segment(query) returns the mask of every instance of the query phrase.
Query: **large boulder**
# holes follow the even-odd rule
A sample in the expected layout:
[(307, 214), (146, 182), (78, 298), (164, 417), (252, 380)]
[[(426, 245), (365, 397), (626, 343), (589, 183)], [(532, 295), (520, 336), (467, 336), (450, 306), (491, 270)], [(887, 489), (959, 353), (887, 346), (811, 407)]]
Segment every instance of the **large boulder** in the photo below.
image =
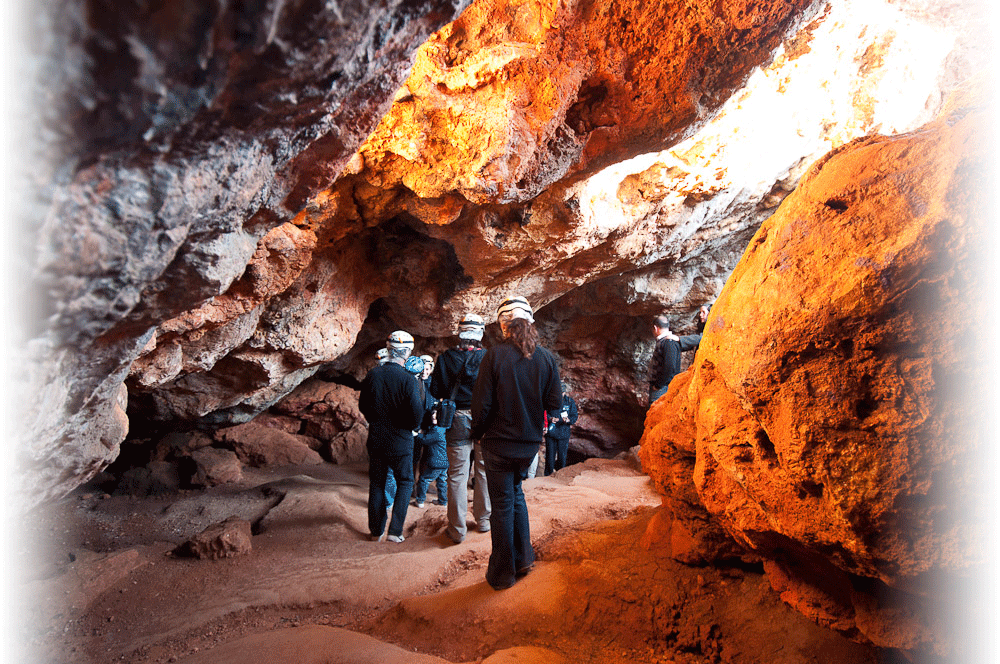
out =
[(640, 456), (678, 524), (688, 527), (710, 515), (706, 539), (713, 546), (721, 529), (749, 551), (768, 560), (765, 568), (782, 597), (820, 622), (880, 646), (953, 658), (962, 641), (947, 630), (945, 617), (984, 561), (982, 525), (976, 509), (986, 482), (979, 469), (984, 433), (977, 424), (987, 380), (981, 362), (987, 351), (981, 272), (988, 258), (985, 241), (992, 158), (983, 139), (990, 117), (980, 98), (957, 98), (947, 114), (918, 133), (860, 139), (814, 163), (799, 186), (757, 233), (713, 308), (690, 375), (679, 376), (648, 415)]
[(212, 447), (205, 447), (192, 452), (191, 457), (196, 463), (195, 472), (190, 481), (192, 485), (206, 487), (239, 482), (243, 479), (242, 465), (236, 453), (230, 450), (220, 449)]
[(259, 467), (304, 464), (313, 465), (322, 464), (323, 460), (319, 454), (313, 450), (307, 437), (289, 433), (253, 422), (220, 429), (216, 434), (216, 440), (232, 449), (241, 462), (253, 467)]
[(358, 390), (349, 387), (312, 378), (304, 382), (290, 394), (273, 407), (272, 411), (299, 420), (302, 434), (322, 442), (322, 451), (326, 459), (338, 463), (363, 460), (367, 459), (366, 443), (368, 430), (366, 421), (358, 409)]

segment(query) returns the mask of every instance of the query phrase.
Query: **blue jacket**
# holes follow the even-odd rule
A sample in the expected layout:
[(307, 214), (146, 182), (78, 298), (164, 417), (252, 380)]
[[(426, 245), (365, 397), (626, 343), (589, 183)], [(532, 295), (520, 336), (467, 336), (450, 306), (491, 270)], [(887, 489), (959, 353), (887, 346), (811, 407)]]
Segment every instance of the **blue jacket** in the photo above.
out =
[(446, 448), (445, 429), (436, 425), (432, 425), (425, 432), (421, 438), (424, 445), (424, 450), (421, 462), (421, 469), (445, 469), (449, 466)]
[[(574, 400), (569, 395), (564, 395), (562, 407), (556, 410), (548, 411), (548, 421), (550, 425), (547, 435), (553, 439), (562, 440), (568, 440), (570, 436), (571, 425), (577, 421), (578, 417), (578, 408)], [(561, 420), (561, 414), (563, 409), (567, 410), (568, 422)]]

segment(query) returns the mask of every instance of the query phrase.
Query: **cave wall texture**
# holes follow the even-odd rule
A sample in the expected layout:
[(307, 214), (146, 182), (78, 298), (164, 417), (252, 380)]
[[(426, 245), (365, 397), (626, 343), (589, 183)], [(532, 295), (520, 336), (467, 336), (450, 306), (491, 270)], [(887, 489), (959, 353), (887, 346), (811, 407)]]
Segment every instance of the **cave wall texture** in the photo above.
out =
[(979, 469), (987, 443), (977, 421), (988, 379), (980, 367), (989, 346), (983, 306), (978, 271), (985, 263), (990, 197), (988, 130), (992, 122), (981, 99), (960, 99), (938, 120), (911, 134), (861, 138), (834, 151), (812, 165), (797, 188), (761, 227), (716, 302), (694, 364), (650, 410), (640, 453), (644, 466), (664, 494), (668, 514), (649, 537), (667, 543), (676, 558), (695, 563), (754, 554), (763, 559), (773, 587), (792, 605), (826, 625), (875, 644), (933, 656), (954, 657), (960, 644), (944, 636), (960, 597), (985, 564), (983, 513), (985, 476)]
[[(282, 402), (321, 393), (322, 412), (341, 412), (330, 396), (351, 393), (309, 380), (352, 382), (363, 376), (388, 331), (412, 331), (422, 353), (447, 348), (458, 316), (471, 309), (491, 320), (497, 303), (515, 291), (532, 301), (544, 343), (558, 354), (582, 410), (572, 449), (610, 457), (642, 440), (643, 463), (666, 496), (659, 538), (690, 563), (726, 558), (765, 559), (774, 587), (817, 619), (857, 638), (907, 649), (948, 650), (934, 625), (901, 631), (870, 598), (914, 589), (936, 573), (958, 574), (972, 563), (971, 538), (939, 496), (964, 488), (943, 469), (968, 466), (977, 444), (959, 445), (958, 421), (970, 413), (946, 407), (942, 393), (971, 369), (959, 351), (974, 317), (956, 313), (973, 280), (968, 268), (982, 209), (970, 179), (984, 156), (971, 128), (985, 102), (966, 88), (988, 87), (980, 6), (970, 2), (765, 0), (641, 2), (457, 0), (450, 2), (275, 0), (198, 2), (53, 0), (40, 4), (28, 30), (23, 96), (38, 111), (27, 120), (19, 272), (33, 276), (24, 291), (26, 329), (17, 384), (19, 488), (31, 505), (63, 496), (115, 460), (129, 431), (158, 436), (177, 429), (226, 430), (262, 414), (302, 413), (316, 404)], [(717, 299), (709, 332), (687, 371), (646, 416), (644, 376), (652, 315), (663, 312), (687, 332), (701, 303)], [(341, 445), (346, 430), (336, 430), (326, 443)], [(820, 594), (815, 578), (836, 578)]]

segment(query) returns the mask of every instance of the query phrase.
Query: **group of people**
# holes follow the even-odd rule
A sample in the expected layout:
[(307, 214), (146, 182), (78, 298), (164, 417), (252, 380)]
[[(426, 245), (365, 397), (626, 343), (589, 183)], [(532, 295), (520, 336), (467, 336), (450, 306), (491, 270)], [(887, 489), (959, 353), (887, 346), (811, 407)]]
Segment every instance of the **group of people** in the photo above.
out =
[[(540, 345), (531, 307), (525, 298), (518, 296), (505, 300), (496, 310), (503, 340), (487, 350), (481, 345), (486, 323), (477, 313), (466, 313), (457, 327), (458, 344), (437, 356), (413, 356), (414, 338), (402, 329), (391, 333), (379, 355), (379, 364), (368, 373), (362, 383), (358, 406), (369, 423), (368, 439), (369, 469), (368, 523), (371, 539), (404, 542), (403, 527), (412, 494), (415, 507), (424, 507), (431, 481), (437, 488), (437, 504), (447, 506), (448, 522), (446, 534), (454, 544), (463, 542), (467, 534), (469, 479), (473, 478), (473, 515), (478, 531), (491, 533), (492, 549), (485, 578), (494, 589), (508, 588), (532, 569), (535, 560), (522, 481), (535, 475), (540, 444), (546, 443), (545, 475), (565, 466), (571, 425), (577, 421), (578, 407), (561, 382), (556, 356)], [(669, 320), (661, 314), (652, 322), (656, 341), (649, 372), (650, 404), (663, 395), (680, 368), (680, 352), (698, 347), (710, 305), (701, 307), (698, 333), (679, 337), (670, 331)]]
[(403, 528), (414, 482), (415, 458), (420, 457), (420, 476), (413, 505), (423, 508), (430, 482), (436, 482), (439, 504), (448, 505), (447, 535), (455, 544), (464, 541), (467, 531), (469, 477), (473, 476), (473, 516), (479, 532), (491, 532), (492, 548), (486, 576), (493, 589), (506, 589), (530, 571), (535, 561), (522, 482), (534, 474), (540, 445), (546, 443), (546, 475), (565, 465), (570, 429), (578, 414), (574, 400), (564, 392), (555, 355), (539, 345), (531, 306), (524, 297), (516, 296), (503, 301), (496, 311), (502, 334), (501, 342), (487, 350), (481, 345), (486, 322), (476, 313), (465, 314), (458, 326), (458, 344), (434, 358), (412, 356), (414, 340), (406, 331), (395, 331), (387, 338), (384, 361), (372, 369), (362, 382), (358, 406), (368, 422), (369, 485), (368, 518), (370, 535), (373, 540), (404, 541)]

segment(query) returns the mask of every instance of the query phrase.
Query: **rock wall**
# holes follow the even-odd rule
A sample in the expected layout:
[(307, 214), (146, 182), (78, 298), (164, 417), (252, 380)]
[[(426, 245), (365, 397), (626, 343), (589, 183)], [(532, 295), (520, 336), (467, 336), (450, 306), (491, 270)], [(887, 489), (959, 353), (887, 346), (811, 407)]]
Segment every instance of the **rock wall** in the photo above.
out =
[(977, 66), (975, 16), (948, 3), (696, 2), (657, 7), (639, 3), (528, 3), (422, 4), (284, 2), (189, 5), (50, 3), (38, 18), (36, 98), (41, 169), (33, 169), (28, 226), (40, 226), (38, 252), (25, 252), (40, 296), (25, 356), (19, 474), (32, 501), (60, 496), (114, 460), (128, 429), (215, 428), (244, 424), (318, 373), (349, 384), (364, 374), (387, 331), (408, 328), (426, 352), (446, 348), (457, 317), (470, 308), (490, 317), (498, 301), (515, 290), (532, 299), (548, 345), (560, 352), (584, 411), (576, 451), (609, 456), (630, 446), (639, 435), (648, 316), (667, 310), (679, 323), (716, 295), (757, 227), (794, 186), (807, 163), (856, 136), (910, 130), (926, 122), (940, 106), (942, 94)]
[[(255, 414), (316, 371), (300, 360), (259, 349), (259, 340), (235, 353), (267, 319), (265, 313), (311, 259), (311, 233), (286, 224), (303, 208), (302, 196), (316, 179), (333, 179), (384, 114), (408, 71), (416, 48), (463, 9), (461, 0), (419, 4), (318, 3), (291, 1), (256, 3), (42, 3), (24, 40), (36, 75), (24, 94), (40, 110), (25, 125), (37, 131), (25, 169), (27, 231), (37, 228), (38, 250), (26, 273), (36, 277), (21, 386), (20, 478), (31, 503), (64, 494), (114, 460), (128, 429), (124, 383), (131, 373), (130, 390), (153, 419), (165, 409), (164, 400), (145, 393), (147, 385), (164, 383), (178, 386), (167, 410), (172, 418), (189, 419), (242, 404)], [(322, 359), (332, 359), (349, 348), (362, 323), (361, 316), (346, 316)]]
[(990, 258), (986, 244), (994, 157), (988, 150), (992, 113), (984, 98), (969, 94), (956, 98), (946, 114), (917, 133), (859, 139), (813, 163), (799, 186), (758, 231), (713, 308), (692, 369), (677, 378), (647, 416), (640, 457), (665, 498), (665, 523), (676, 557), (691, 563), (737, 555), (762, 557), (773, 586), (786, 601), (821, 623), (858, 639), (928, 657), (956, 658), (964, 646), (949, 625), (985, 561), (982, 517), (984, 432), (977, 423), (988, 382), (982, 360), (989, 352), (982, 270)]

